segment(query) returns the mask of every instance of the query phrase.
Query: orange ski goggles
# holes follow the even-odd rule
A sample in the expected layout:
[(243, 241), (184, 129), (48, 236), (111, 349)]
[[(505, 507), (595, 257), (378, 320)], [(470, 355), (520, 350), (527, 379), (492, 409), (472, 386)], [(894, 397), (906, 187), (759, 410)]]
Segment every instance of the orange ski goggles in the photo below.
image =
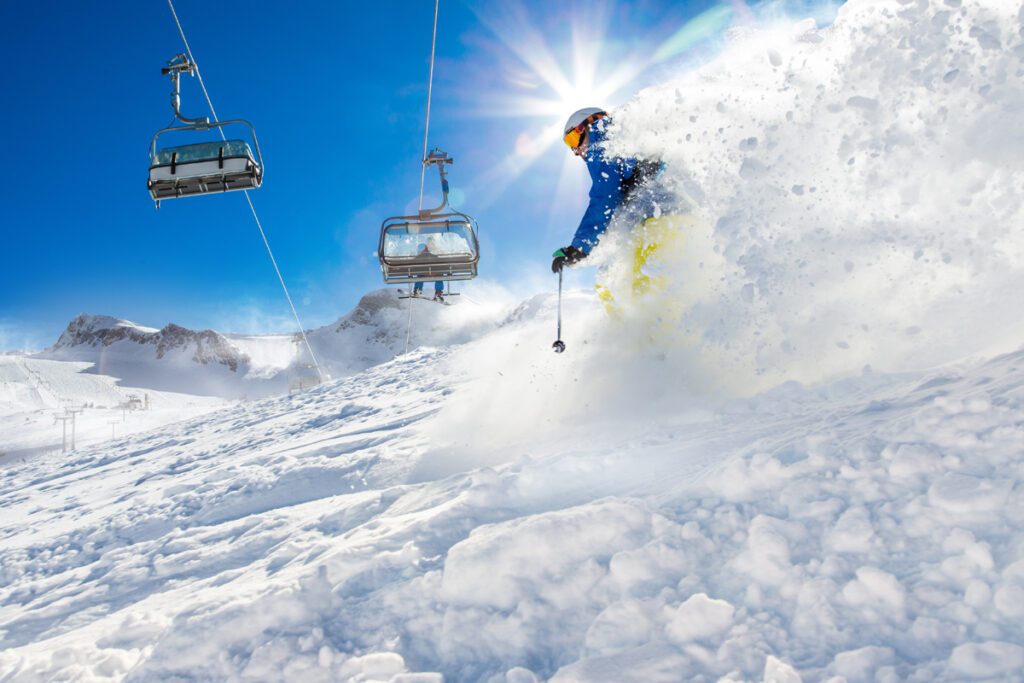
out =
[(565, 135), (563, 139), (567, 146), (573, 149), (578, 148), (586, 131), (591, 124), (605, 116), (605, 114), (600, 112), (591, 115), (586, 119), (574, 128), (569, 130)]

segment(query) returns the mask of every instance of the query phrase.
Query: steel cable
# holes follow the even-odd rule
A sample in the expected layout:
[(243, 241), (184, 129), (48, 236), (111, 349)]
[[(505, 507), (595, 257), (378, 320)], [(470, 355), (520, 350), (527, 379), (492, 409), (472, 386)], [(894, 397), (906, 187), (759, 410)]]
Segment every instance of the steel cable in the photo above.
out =
[[(324, 374), (314, 353), (284, 280), (270, 246), (264, 230), (247, 190), (243, 190), (245, 196), (274, 269), (287, 300), (301, 336), (320, 379), (322, 382), (329, 378)], [(220, 122), (202, 77), (197, 63), (194, 58), (172, 0), (167, 0), (180, 34), (190, 62), (194, 67), (196, 75), (212, 115), (215, 122)], [(218, 131), (223, 141), (227, 140), (222, 128), (218, 126)], [(428, 96), (428, 112), (429, 110), (429, 94)]]

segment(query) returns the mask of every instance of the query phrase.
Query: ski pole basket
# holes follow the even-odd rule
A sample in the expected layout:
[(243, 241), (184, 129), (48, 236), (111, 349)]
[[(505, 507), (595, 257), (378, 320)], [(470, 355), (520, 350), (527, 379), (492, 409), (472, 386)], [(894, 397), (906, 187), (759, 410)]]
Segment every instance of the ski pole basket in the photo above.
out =
[(478, 229), (475, 219), (466, 214), (451, 210), (448, 204), (449, 187), (444, 166), (453, 162), (445, 153), (435, 148), (423, 163), (438, 165), (443, 197), (440, 207), (419, 211), (416, 215), (391, 217), (382, 222), (378, 252), (381, 269), (386, 284), (414, 283), (421, 281), (451, 281), (470, 280), (477, 276), (479, 258)]

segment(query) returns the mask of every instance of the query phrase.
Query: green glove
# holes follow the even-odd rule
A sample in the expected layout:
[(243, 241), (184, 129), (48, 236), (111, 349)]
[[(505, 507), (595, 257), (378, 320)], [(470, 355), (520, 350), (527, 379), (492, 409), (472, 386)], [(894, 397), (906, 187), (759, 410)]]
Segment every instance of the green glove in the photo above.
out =
[(556, 250), (553, 254), (554, 259), (552, 263), (552, 272), (557, 273), (561, 271), (564, 266), (574, 264), (585, 258), (588, 255), (574, 246), (567, 246)]

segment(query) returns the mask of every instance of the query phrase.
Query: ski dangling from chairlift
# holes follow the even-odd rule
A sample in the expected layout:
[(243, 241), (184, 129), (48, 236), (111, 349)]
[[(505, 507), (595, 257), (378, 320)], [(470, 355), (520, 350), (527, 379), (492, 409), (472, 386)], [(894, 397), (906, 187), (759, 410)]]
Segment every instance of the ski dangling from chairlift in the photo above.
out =
[[(150, 166), (147, 187), (158, 208), (161, 200), (215, 193), (260, 188), (263, 179), (264, 165), (254, 127), (247, 120), (239, 119), (211, 122), (209, 117), (189, 118), (180, 113), (180, 78), (181, 74), (196, 75), (196, 66), (183, 54), (178, 54), (162, 68), (162, 74), (170, 76), (173, 86), (171, 101), (175, 119), (185, 125), (173, 125), (155, 132), (150, 147)], [(169, 132), (206, 131), (216, 129), (221, 133), (222, 141), (202, 142), (157, 149), (159, 137)], [(256, 152), (255, 157), (247, 141), (240, 139), (227, 139), (223, 132), (223, 127), (236, 124), (247, 126)]]
[(378, 254), (385, 284), (470, 280), (476, 277), (479, 258), (476, 221), (469, 215), (452, 209), (448, 203), (449, 185), (445, 166), (454, 162), (445, 152), (435, 147), (423, 162), (426, 166), (437, 165), (442, 191), (442, 203), (436, 208), (419, 210), (416, 215), (389, 217), (381, 225)]

